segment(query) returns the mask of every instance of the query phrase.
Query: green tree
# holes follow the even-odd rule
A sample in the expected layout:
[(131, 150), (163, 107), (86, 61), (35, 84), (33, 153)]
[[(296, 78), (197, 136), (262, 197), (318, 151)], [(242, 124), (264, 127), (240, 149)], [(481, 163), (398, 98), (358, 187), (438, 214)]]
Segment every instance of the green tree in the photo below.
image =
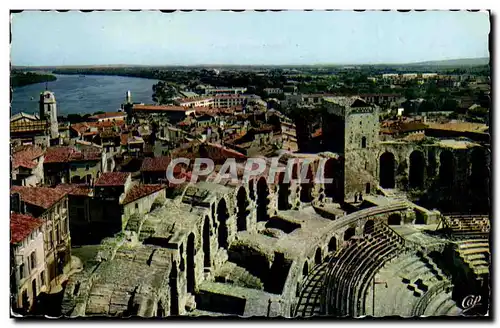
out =
[(158, 83), (153, 85), (152, 90), (153, 88), (153, 93), (152, 100), (158, 104), (170, 104), (174, 103), (172, 98), (176, 96), (177, 92), (174, 86), (164, 81), (159, 81)]
[(456, 100), (447, 98), (449, 99), (447, 99), (444, 100), (441, 106), (441, 110), (444, 111), (456, 111), (458, 107), (458, 103)]

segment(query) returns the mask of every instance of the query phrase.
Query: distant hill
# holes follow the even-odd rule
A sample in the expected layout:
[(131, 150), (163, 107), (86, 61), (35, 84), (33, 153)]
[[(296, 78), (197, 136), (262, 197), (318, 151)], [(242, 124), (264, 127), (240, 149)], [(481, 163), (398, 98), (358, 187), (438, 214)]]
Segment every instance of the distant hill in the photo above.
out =
[(178, 69), (183, 68), (187, 69), (200, 68), (253, 69), (286, 68), (336, 68), (354, 68), (373, 67), (378, 68), (382, 67), (417, 68), (423, 69), (426, 67), (447, 69), (451, 67), (457, 68), (462, 67), (472, 67), (489, 65), (489, 57), (481, 58), (470, 58), (430, 61), (411, 63), (356, 64), (340, 64), (328, 63), (306, 64), (299, 64), (295, 65), (291, 64), (261, 65), (257, 64), (253, 65), (215, 64), (210, 65), (206, 64), (188, 65), (145, 65), (129, 64), (89, 65), (47, 66), (12, 66), (12, 70), (25, 71), (36, 71), (53, 72), (57, 74), (64, 70), (133, 70), (141, 69), (146, 70)]
[(456, 59), (448, 60), (430, 61), (406, 64), (412, 66), (455, 66), (453, 67), (460, 66), (480, 66), (489, 65), (489, 57), (483, 57), (481, 58), (470, 58)]

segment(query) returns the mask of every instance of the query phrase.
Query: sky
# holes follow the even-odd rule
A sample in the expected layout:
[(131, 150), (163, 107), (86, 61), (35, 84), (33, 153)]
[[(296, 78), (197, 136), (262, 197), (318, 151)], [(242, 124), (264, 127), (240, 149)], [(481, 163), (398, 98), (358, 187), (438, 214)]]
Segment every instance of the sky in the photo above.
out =
[(489, 15), (485, 12), (471, 12), (431, 11), (421, 12), (343, 11), (225, 12), (219, 11), (162, 13), (158, 11), (144, 11), (98, 12), (84, 13), (77, 11), (63, 13), (53, 12), (26, 11), (11, 15), (11, 64), (18, 66), (103, 65), (119, 64), (140, 65), (212, 65), (217, 64), (240, 65), (343, 64), (407, 63), (435, 60), (488, 57), (488, 35), (490, 31)]

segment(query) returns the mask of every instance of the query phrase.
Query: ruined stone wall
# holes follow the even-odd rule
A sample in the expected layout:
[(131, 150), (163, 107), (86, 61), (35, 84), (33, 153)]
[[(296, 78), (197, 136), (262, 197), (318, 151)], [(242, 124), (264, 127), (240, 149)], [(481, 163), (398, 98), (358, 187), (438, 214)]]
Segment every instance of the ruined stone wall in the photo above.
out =
[(166, 189), (162, 189), (158, 191), (146, 196), (140, 198), (135, 201), (128, 203), (123, 205), (123, 212), (121, 220), (123, 229), (125, 227), (131, 215), (136, 214), (144, 214), (149, 213), (151, 209), (154, 202), (158, 199), (165, 199), (166, 195)]

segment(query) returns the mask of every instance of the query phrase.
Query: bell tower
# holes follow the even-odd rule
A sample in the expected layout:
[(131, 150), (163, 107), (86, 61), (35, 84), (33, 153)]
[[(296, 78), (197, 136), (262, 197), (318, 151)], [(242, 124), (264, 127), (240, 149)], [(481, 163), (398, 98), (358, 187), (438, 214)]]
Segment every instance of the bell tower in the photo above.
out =
[(50, 130), (50, 136), (52, 140), (59, 137), (58, 125), (57, 116), (57, 106), (55, 97), (53, 92), (46, 90), (40, 94), (39, 106), (40, 116), (40, 120), (47, 120), (49, 124)]

